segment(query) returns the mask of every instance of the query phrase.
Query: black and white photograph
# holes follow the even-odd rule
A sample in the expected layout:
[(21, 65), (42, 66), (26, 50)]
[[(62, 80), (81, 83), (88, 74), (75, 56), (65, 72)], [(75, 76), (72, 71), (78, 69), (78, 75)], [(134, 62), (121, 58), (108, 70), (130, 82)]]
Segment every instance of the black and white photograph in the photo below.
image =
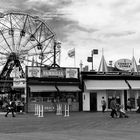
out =
[(140, 48), (140, 0), (0, 0), (0, 140), (140, 140)]

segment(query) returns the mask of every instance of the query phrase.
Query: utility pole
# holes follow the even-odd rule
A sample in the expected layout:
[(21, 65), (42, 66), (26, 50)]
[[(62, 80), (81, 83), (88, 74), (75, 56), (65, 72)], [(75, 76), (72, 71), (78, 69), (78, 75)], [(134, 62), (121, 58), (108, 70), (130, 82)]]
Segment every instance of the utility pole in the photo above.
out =
[(92, 63), (92, 72), (93, 70), (93, 50), (91, 51)]
[(83, 63), (81, 59), (80, 64), (80, 71), (84, 70), (83, 69)]

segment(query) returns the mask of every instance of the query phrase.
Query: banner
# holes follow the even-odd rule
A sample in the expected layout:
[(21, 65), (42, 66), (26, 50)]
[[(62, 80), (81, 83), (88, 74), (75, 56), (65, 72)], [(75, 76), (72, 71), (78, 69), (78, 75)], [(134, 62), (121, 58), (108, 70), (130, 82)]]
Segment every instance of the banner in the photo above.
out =
[(41, 77), (41, 68), (39, 67), (28, 67), (28, 77)]
[(98, 49), (93, 49), (92, 52), (92, 54), (98, 54)]
[(26, 82), (25, 78), (14, 78), (13, 81), (13, 87), (20, 88), (24, 88), (26, 86)]
[(74, 68), (76, 69), (72, 68), (67, 68), (66, 71), (66, 78), (78, 78), (78, 69)]

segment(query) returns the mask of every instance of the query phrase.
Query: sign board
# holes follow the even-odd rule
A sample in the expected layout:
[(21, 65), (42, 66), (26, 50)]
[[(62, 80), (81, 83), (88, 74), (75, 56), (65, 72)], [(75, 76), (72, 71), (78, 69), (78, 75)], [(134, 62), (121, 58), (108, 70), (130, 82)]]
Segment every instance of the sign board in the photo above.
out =
[(132, 61), (128, 59), (119, 59), (119, 60), (115, 62), (115, 67), (120, 70), (126, 71), (130, 71), (132, 67)]
[(42, 73), (41, 77), (63, 77), (64, 79), (64, 70), (62, 69), (48, 69), (50, 70), (46, 69), (42, 69)]
[(66, 68), (66, 78), (78, 78), (78, 69), (74, 68), (76, 69), (72, 68)]
[(30, 77), (41, 77), (39, 78), (43, 77), (47, 77), (51, 78), (49, 77), (56, 78), (74, 78), (78, 79), (79, 77), (79, 73), (78, 68), (55, 68), (49, 69), (46, 67), (28, 67), (27, 72), (28, 73), (27, 76)]
[(13, 81), (13, 87), (20, 88), (24, 88), (26, 86), (26, 82), (25, 78), (14, 78)]
[(41, 68), (39, 67), (28, 67), (28, 77), (41, 77)]

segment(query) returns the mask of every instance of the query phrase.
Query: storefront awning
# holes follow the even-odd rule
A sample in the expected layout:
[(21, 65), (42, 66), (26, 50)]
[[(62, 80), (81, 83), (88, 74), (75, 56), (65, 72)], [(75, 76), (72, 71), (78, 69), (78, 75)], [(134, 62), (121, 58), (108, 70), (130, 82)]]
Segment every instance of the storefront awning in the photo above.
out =
[(85, 80), (87, 81), (83, 81), (85, 82), (86, 90), (125, 90), (129, 89), (128, 85), (127, 84), (124, 80)]
[(127, 81), (132, 89), (140, 89), (140, 80), (127, 80)]
[(57, 88), (56, 90), (55, 86), (50, 86), (46, 85), (48, 86), (44, 85), (45, 86), (39, 85), (34, 85), (30, 86), (31, 93), (32, 92), (57, 92)]
[(80, 90), (78, 86), (57, 86), (60, 92), (79, 92)]

